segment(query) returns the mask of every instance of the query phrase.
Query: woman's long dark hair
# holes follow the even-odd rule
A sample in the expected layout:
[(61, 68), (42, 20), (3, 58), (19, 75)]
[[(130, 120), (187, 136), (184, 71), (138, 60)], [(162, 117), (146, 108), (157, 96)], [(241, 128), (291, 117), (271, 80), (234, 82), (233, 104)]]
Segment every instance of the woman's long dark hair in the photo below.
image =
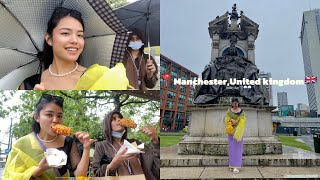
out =
[[(111, 112), (106, 115), (102, 123), (103, 132), (105, 137), (108, 142), (113, 143), (112, 132), (112, 126), (111, 124), (112, 120), (112, 116), (115, 114), (119, 115), (119, 116), (122, 120), (123, 116), (120, 112), (114, 111), (115, 112)], [(126, 132), (124, 134), (122, 137), (122, 139), (127, 139), (127, 127), (125, 127)]]
[[(37, 103), (35, 107), (35, 112), (38, 117), (40, 116), (40, 112), (45, 106), (46, 105), (50, 103), (53, 103), (60, 107), (63, 111), (63, 98), (58, 96), (54, 96), (49, 94), (42, 94), (42, 95)], [(40, 129), (40, 125), (34, 118), (32, 125), (32, 129), (35, 133), (39, 133), (41, 128)]]
[[(47, 31), (46, 31), (52, 38), (52, 34), (53, 30), (58, 24), (62, 18), (69, 16), (74, 18), (80, 22), (83, 28), (83, 30), (85, 29), (84, 24), (81, 13), (79, 11), (71, 9), (61, 7), (57, 7), (54, 11), (47, 25)], [(53, 51), (52, 46), (51, 46), (44, 40), (43, 46), (43, 50), (40, 56), (40, 59), (44, 66), (44, 70), (45, 68), (46, 70), (53, 61)]]

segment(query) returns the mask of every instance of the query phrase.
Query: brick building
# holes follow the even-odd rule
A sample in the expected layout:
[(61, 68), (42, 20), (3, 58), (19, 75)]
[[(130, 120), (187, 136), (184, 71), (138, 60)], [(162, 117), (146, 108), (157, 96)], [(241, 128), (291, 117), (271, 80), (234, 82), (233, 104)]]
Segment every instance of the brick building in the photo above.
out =
[[(173, 85), (174, 78), (180, 78), (183, 80), (190, 80), (198, 77), (198, 75), (188, 69), (177, 63), (165, 56), (161, 54), (160, 57), (160, 98), (161, 102), (160, 115), (160, 124), (161, 130), (174, 131), (179, 131), (188, 125), (189, 116), (187, 112), (186, 112), (188, 104), (192, 104), (193, 99), (195, 95), (195, 90), (194, 86), (190, 85)], [(166, 80), (163, 78), (163, 74), (170, 74), (170, 79)]]

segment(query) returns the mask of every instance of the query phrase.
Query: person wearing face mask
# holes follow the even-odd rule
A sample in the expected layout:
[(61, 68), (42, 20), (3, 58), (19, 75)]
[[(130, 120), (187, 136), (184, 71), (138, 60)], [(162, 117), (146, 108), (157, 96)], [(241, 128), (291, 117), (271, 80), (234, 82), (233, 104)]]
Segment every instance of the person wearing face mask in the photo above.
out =
[(120, 151), (119, 150), (123, 143), (125, 139), (131, 143), (135, 141), (138, 145), (141, 144), (139, 141), (132, 139), (127, 139), (127, 128), (119, 124), (120, 121), (123, 117), (120, 112), (111, 112), (104, 118), (102, 126), (103, 126), (103, 132), (106, 139), (100, 142), (96, 142), (95, 149), (92, 165), (93, 171), (95, 176), (101, 177), (105, 176), (106, 170), (108, 170), (108, 175), (115, 176), (116, 174), (120, 176), (131, 175), (139, 175), (144, 174), (145, 178), (149, 180), (154, 180), (160, 178), (160, 144), (159, 139), (157, 135), (156, 129), (152, 127), (145, 127), (141, 129), (142, 132), (150, 136), (152, 143), (153, 149), (145, 145), (143, 150), (145, 153), (138, 154), (134, 154), (126, 153), (127, 149)]
[(144, 90), (147, 88), (154, 88), (158, 80), (157, 73), (158, 75), (158, 67), (154, 59), (150, 56), (144, 53), (144, 41), (143, 43), (142, 35), (140, 31), (136, 29), (132, 29), (129, 36), (127, 48), (124, 57), (123, 63), (126, 68), (126, 74), (130, 85), (134, 87), (135, 89)]

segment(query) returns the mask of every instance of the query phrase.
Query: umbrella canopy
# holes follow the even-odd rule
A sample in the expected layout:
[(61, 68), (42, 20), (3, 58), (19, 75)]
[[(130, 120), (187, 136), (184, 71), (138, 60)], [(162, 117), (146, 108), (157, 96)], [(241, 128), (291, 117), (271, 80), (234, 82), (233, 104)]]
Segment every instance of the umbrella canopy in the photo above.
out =
[[(159, 46), (160, 44), (160, 0), (139, 0), (115, 10), (115, 13), (127, 28), (127, 29), (136, 28), (140, 30), (141, 30), (145, 37), (144, 37), (146, 41), (149, 41), (151, 46)], [(148, 38), (148, 34), (149, 32), (149, 36)]]
[(82, 17), (84, 21), (85, 29), (84, 37), (85, 41), (85, 47), (80, 57), (80, 64), (86, 67), (96, 63), (106, 66), (112, 67), (118, 62), (122, 61), (128, 37), (126, 28), (117, 17), (108, 5), (105, 0), (21, 0), (17, 1), (7, 0), (0, 0), (0, 22), (1, 26), (0, 33), (0, 90), (11, 89), (15, 89), (21, 84), (23, 80), (39, 72), (39, 63), (37, 54), (43, 50), (44, 35), (46, 31), (48, 22), (54, 10), (58, 6), (77, 10), (82, 13)]

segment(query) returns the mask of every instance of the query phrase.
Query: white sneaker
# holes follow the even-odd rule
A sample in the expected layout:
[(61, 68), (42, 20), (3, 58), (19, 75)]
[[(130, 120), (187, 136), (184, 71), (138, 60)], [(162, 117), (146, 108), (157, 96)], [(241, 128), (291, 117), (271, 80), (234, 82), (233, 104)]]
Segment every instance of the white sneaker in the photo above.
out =
[(240, 171), (236, 168), (234, 168), (233, 171), (234, 174), (238, 174), (239, 172)]

